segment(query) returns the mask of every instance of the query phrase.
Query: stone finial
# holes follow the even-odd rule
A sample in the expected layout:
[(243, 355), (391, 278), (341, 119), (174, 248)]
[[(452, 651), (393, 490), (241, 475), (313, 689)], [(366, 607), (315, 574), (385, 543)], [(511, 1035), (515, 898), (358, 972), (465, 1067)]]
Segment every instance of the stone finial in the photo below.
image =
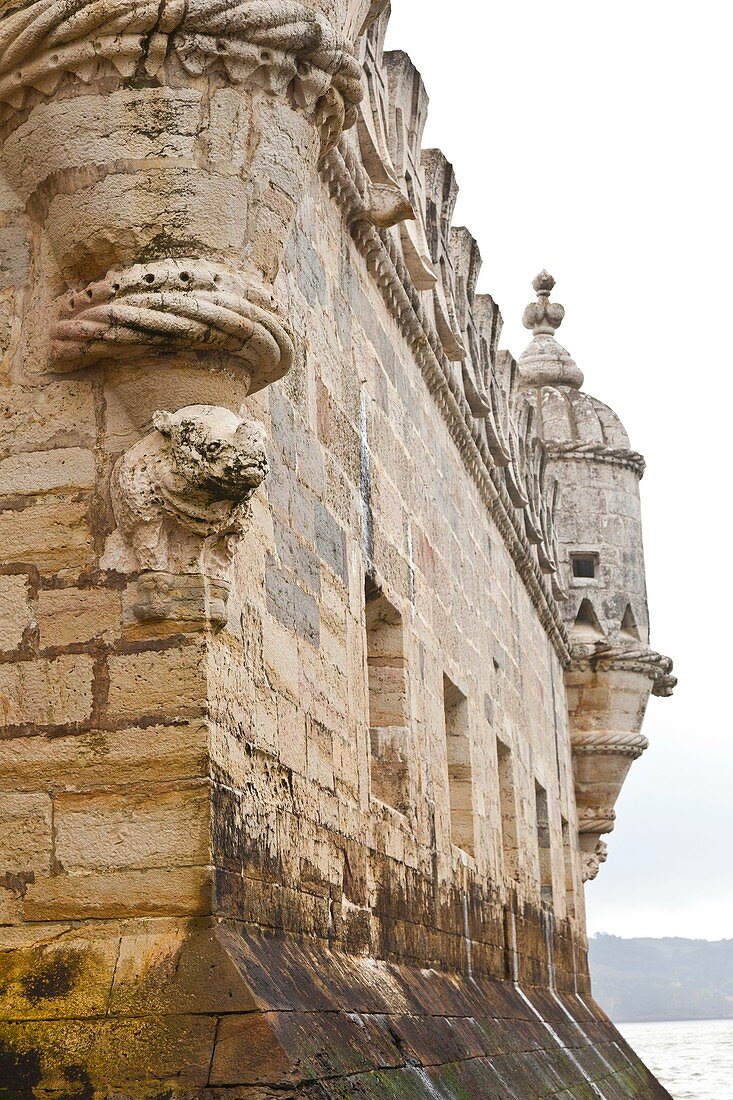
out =
[(555, 279), (544, 269), (534, 280), (532, 284), (539, 300), (526, 306), (523, 317), (523, 325), (536, 336), (541, 335), (553, 335), (560, 326), (565, 316), (565, 309), (560, 303), (550, 303), (549, 298), (555, 284)]
[(518, 361), (520, 380), (523, 387), (568, 386), (575, 389), (581, 389), (584, 380), (582, 372), (565, 348), (560, 345), (555, 338), (555, 333), (565, 318), (565, 309), (561, 304), (548, 301), (555, 285), (555, 279), (546, 270), (542, 270), (532, 283), (538, 300), (528, 305), (523, 313), (523, 325), (533, 333), (533, 340)]

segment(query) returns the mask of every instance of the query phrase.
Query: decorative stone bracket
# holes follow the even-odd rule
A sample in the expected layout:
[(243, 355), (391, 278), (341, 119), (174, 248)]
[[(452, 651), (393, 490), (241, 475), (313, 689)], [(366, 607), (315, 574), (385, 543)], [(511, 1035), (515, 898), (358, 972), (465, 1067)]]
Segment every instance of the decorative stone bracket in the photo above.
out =
[(256, 422), (244, 420), (224, 408), (191, 405), (175, 413), (157, 412), (153, 420), (156, 429), (129, 449), (115, 464), (111, 481), (112, 507), (118, 527), (108, 539), (102, 565), (124, 573), (138, 573), (131, 614), (140, 622), (205, 620), (219, 626), (226, 621), (226, 606), (229, 589), (229, 567), (236, 539), (242, 534), (250, 511), (249, 501), (268, 473), (264, 429)]
[(653, 650), (648, 646), (631, 646), (599, 644), (574, 644), (571, 651), (574, 671), (639, 673), (648, 677), (652, 684), (652, 694), (658, 697), (671, 697), (678, 682), (673, 673), (673, 660)]
[(565, 675), (571, 702), (569, 711), (576, 799), (578, 808), (580, 846), (583, 859), (584, 881), (594, 880), (607, 853), (606, 844), (600, 838), (614, 829), (616, 816), (614, 808), (632, 763), (644, 753), (650, 743), (640, 730), (649, 695), (671, 695), (677, 680), (672, 674), (672, 661), (646, 646), (601, 644), (576, 643), (572, 648), (572, 663)]

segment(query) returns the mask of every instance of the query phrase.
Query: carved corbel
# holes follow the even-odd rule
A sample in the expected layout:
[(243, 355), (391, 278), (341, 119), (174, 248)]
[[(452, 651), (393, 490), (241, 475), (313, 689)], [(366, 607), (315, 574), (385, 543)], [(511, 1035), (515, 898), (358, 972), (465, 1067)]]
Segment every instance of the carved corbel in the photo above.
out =
[(655, 685), (661, 682), (667, 689), (667, 678), (671, 679), (672, 662), (644, 645), (603, 642), (580, 642), (576, 640), (571, 649), (572, 662), (566, 672), (566, 680), (576, 802), (578, 807), (581, 850), (592, 857), (602, 835), (613, 830), (615, 822), (615, 806), (631, 766), (645, 751), (649, 743), (641, 729), (648, 698)]
[(388, 92), (383, 57), (384, 42), (389, 16), (382, 5), (382, 15), (374, 19), (368, 31), (361, 39), (361, 60), (364, 74), (365, 96), (359, 108), (357, 130), (362, 161), (368, 178), (368, 212), (371, 223), (380, 228), (389, 228), (407, 220), (415, 221), (416, 213), (401, 184), (391, 156), (388, 134)]
[(217, 626), (226, 621), (226, 605), (229, 589), (229, 567), (236, 540), (242, 535), (250, 512), (249, 501), (268, 473), (264, 428), (256, 422), (242, 419), (226, 409), (209, 406), (188, 406), (175, 413), (159, 412), (153, 417), (154, 429), (118, 459), (111, 477), (111, 497), (116, 529), (108, 539), (102, 564), (104, 568), (137, 575), (131, 601), (133, 617), (142, 622), (173, 620), (208, 621)]

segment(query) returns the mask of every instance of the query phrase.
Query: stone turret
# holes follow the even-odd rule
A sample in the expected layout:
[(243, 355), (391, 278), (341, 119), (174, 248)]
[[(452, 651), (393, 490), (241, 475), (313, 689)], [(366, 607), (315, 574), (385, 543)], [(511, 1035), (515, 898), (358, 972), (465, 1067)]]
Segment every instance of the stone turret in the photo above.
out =
[(639, 484), (645, 470), (644, 458), (631, 449), (628, 436), (615, 412), (582, 389), (584, 375), (565, 348), (560, 345), (554, 335), (565, 317), (564, 307), (549, 300), (556, 281), (544, 270), (532, 283), (539, 299), (526, 308), (523, 321), (534, 337), (518, 362), (521, 388), (535, 407), (549, 459), (549, 474), (557, 479), (560, 492), (556, 519), (560, 552), (560, 566), (570, 594), (562, 607), (571, 642), (572, 659), (566, 677), (575, 782), (585, 879), (594, 878), (607, 853), (602, 837), (614, 828), (616, 802), (631, 764), (649, 745), (641, 730), (649, 695), (670, 696), (677, 681), (671, 676), (672, 662), (651, 649), (641, 524)]

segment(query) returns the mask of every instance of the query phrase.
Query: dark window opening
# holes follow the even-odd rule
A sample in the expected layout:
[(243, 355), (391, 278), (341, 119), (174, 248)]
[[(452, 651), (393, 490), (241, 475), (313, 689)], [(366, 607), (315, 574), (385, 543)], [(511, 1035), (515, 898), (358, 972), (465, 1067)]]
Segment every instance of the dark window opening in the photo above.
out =
[(627, 605), (621, 625), (621, 633), (633, 639), (640, 640), (640, 634), (631, 605)]
[(583, 599), (580, 605), (575, 621), (574, 628), (576, 633), (585, 637), (603, 637), (603, 632), (597, 616), (592, 604), (588, 599)]
[(598, 559), (595, 555), (588, 555), (576, 554), (572, 556), (572, 566), (573, 576), (577, 578), (590, 579), (596, 579)]
[(575, 891), (575, 881), (573, 861), (573, 851), (571, 841), (570, 827), (567, 821), (563, 817), (562, 822), (563, 845), (565, 869), (566, 895), (566, 911), (569, 918), (576, 918)]
[(499, 791), (502, 847), (505, 871), (514, 881), (519, 879), (519, 845), (517, 823), (516, 797), (512, 753), (510, 747), (497, 739)]

